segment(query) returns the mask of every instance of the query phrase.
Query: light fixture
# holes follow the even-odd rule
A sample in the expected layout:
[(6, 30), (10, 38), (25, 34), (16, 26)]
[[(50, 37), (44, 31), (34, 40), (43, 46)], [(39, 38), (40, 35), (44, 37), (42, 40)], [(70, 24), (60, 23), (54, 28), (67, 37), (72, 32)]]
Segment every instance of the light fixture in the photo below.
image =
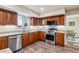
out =
[(39, 9), (42, 11), (45, 9), (43, 7)]

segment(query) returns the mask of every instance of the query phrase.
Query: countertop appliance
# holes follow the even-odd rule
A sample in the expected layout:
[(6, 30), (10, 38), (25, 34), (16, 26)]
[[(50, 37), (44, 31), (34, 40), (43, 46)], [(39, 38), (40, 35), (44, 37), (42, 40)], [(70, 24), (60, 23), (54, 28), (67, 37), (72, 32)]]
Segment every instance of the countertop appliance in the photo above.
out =
[(21, 50), (21, 35), (19, 34), (15, 35), (14, 35), (7, 37), (9, 38), (8, 43), (8, 47), (13, 51), (11, 52), (15, 52), (19, 50), (20, 48)]

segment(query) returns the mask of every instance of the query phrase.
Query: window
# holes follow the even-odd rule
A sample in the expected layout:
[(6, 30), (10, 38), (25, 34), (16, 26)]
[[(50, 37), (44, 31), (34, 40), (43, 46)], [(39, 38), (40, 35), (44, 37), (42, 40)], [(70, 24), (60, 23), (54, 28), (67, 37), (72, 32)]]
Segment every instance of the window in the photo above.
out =
[(28, 16), (18, 15), (18, 26), (24, 26), (24, 27), (28, 25), (27, 23), (29, 23), (28, 20), (30, 18), (26, 17)]

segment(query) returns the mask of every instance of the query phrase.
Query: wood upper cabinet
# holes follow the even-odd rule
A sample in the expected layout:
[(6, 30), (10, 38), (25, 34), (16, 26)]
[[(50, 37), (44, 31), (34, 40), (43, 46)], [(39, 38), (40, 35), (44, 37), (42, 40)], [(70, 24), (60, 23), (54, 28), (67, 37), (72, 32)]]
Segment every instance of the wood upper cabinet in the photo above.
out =
[(22, 48), (27, 47), (25, 46), (29, 45), (29, 37), (28, 33), (23, 33), (22, 36)]
[(56, 37), (55, 44), (60, 46), (64, 46), (64, 33), (57, 33), (59, 32), (55, 33), (55, 39)]
[(5, 19), (4, 24), (7, 25), (17, 25), (17, 13), (5, 10), (4, 11), (4, 21)]
[(30, 25), (32, 26), (33, 25), (34, 27), (34, 18), (32, 17), (30, 17)]
[(42, 25), (47, 25), (47, 19), (42, 19)]
[(17, 25), (17, 13), (15, 12), (3, 9), (0, 9), (0, 25)]
[(5, 19), (4, 24), (7, 25), (11, 24), (11, 13), (8, 11), (4, 11), (4, 21)]
[(0, 25), (3, 25), (4, 21), (3, 13), (4, 13), (2, 8), (1, 10), (0, 8)]
[(42, 25), (42, 19), (40, 18), (30, 17), (30, 25), (34, 26), (41, 25)]
[(9, 15), (7, 14), (9, 13), (4, 11), (4, 16), (3, 16), (5, 21), (4, 22), (3, 21), (4, 25), (8, 24), (9, 21), (8, 18)]
[(43, 19), (43, 23), (47, 25), (47, 21), (56, 21), (56, 24), (59, 25), (64, 25), (64, 15), (60, 15), (56, 16), (53, 16), (42, 18)]
[(57, 19), (57, 25), (64, 25), (64, 16), (59, 16), (55, 19)]
[(8, 37), (0, 37), (0, 49), (3, 49), (8, 48)]
[(15, 25), (17, 25), (17, 14), (13, 12), (11, 13), (10, 14), (10, 24)]

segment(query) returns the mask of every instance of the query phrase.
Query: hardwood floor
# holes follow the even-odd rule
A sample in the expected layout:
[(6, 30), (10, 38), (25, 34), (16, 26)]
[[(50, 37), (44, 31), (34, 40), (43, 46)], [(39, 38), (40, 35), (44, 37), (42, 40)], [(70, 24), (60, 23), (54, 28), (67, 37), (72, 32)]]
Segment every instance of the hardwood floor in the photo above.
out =
[(68, 46), (61, 47), (59, 46), (54, 46), (47, 44), (44, 42), (38, 41), (40, 42), (37, 42), (31, 45), (26, 47), (16, 53), (79, 53), (79, 47), (75, 46), (73, 47), (68, 45)]

